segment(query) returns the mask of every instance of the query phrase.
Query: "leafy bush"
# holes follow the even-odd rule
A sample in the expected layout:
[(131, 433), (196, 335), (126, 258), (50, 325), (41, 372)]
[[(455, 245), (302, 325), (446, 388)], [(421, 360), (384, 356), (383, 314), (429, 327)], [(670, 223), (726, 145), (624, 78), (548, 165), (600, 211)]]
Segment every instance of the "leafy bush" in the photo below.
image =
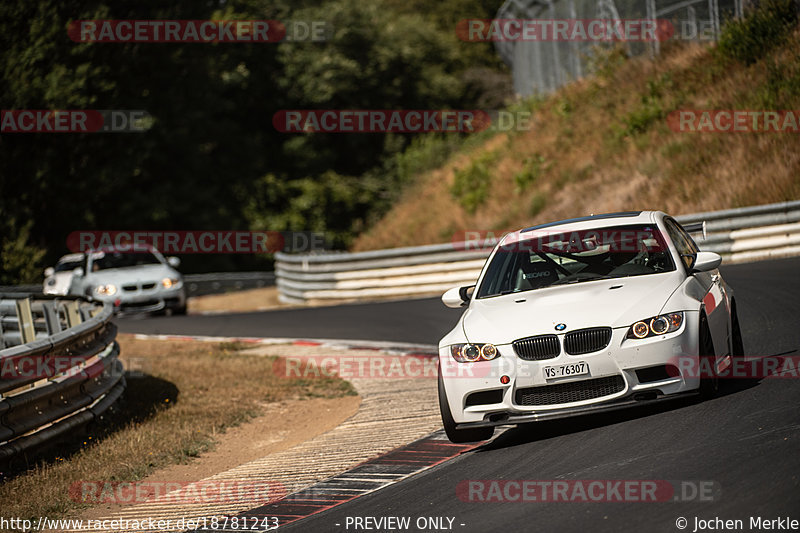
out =
[(784, 43), (797, 23), (797, 10), (794, 0), (763, 0), (756, 9), (749, 11), (743, 18), (732, 20), (725, 25), (721, 33), (717, 49), (722, 59), (732, 59), (748, 65), (754, 63), (760, 59), (770, 50)]
[(399, 152), (393, 156), (393, 162), (396, 182), (401, 186), (408, 184), (419, 174), (444, 165), (448, 159), (462, 145), (462, 137), (450, 134), (439, 135), (433, 134), (416, 136), (403, 152)]
[(755, 95), (756, 99), (755, 106), (771, 109), (792, 109), (800, 99), (800, 52), (795, 48), (791, 51), (792, 55), (792, 61), (781, 61), (767, 62), (767, 78), (765, 83)]
[(655, 122), (662, 119), (666, 116), (665, 106), (663, 102), (663, 93), (672, 91), (674, 84), (670, 75), (667, 72), (658, 79), (650, 79), (647, 83), (647, 92), (641, 96), (640, 105), (623, 118), (624, 128), (620, 133), (624, 136), (628, 136), (644, 132)]
[(468, 167), (456, 171), (454, 183), (451, 188), (451, 194), (468, 213), (473, 213), (486, 201), (491, 183), (491, 168), (497, 157), (497, 152), (488, 152), (474, 159)]
[(622, 44), (618, 43), (612, 46), (604, 46), (600, 45), (593, 47), (591, 54), (588, 57), (587, 66), (587, 70), (602, 79), (609, 79), (628, 58), (628, 54), (625, 48)]
[(514, 176), (514, 180), (517, 186), (518, 190), (522, 191), (526, 189), (536, 181), (544, 170), (546, 170), (550, 166), (542, 155), (535, 153), (524, 160), (522, 169)]
[(547, 199), (545, 195), (541, 193), (536, 193), (531, 200), (529, 207), (529, 215), (533, 217), (540, 213), (544, 208), (547, 202)]
[(40, 281), (41, 275), (42, 260), (46, 252), (30, 243), (30, 230), (33, 222), (28, 222), (16, 227), (14, 220), (8, 220), (3, 224), (5, 230), (4, 235), (0, 237), (0, 284), (33, 283)]

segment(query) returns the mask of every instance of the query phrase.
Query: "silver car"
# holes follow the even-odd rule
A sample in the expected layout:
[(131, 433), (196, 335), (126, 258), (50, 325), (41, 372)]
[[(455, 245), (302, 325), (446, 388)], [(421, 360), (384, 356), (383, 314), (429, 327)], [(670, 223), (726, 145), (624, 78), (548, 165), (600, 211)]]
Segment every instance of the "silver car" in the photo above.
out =
[(182, 276), (176, 269), (181, 261), (176, 257), (165, 258), (155, 249), (146, 245), (124, 245), (87, 251), (85, 267), (74, 269), (69, 294), (82, 295), (97, 301), (113, 303), (117, 313), (146, 312), (156, 312), (168, 309), (177, 314), (186, 314), (186, 295)]
[(49, 267), (44, 270), (45, 278), (43, 284), (43, 294), (64, 295), (68, 294), (73, 275), (73, 271), (77, 268), (83, 267), (85, 258), (83, 253), (73, 253), (62, 256), (58, 261), (54, 267)]

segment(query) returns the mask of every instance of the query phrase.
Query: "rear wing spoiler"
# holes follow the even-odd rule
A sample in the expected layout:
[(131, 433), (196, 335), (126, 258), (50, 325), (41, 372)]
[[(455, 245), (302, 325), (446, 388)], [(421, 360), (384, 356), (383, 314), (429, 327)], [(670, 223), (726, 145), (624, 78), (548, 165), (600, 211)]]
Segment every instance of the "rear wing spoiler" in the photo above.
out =
[(704, 240), (705, 240), (707, 236), (706, 227), (706, 220), (701, 222), (689, 223), (685, 224), (681, 224), (681, 225), (687, 233), (701, 233)]

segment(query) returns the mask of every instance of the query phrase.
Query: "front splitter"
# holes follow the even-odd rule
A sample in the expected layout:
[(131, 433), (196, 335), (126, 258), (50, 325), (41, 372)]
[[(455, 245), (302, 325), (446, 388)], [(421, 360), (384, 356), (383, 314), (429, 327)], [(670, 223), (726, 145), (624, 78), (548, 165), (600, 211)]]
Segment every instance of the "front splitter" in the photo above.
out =
[[(456, 429), (465, 429), (506, 425), (512, 425), (543, 421), (561, 419), (577, 416), (607, 412), (639, 406), (643, 406), (699, 395), (698, 390), (667, 395), (651, 399), (637, 400), (626, 398), (605, 404), (601, 404), (522, 414), (510, 414), (499, 419), (457, 424)], [(502, 413), (494, 413), (490, 417)]]

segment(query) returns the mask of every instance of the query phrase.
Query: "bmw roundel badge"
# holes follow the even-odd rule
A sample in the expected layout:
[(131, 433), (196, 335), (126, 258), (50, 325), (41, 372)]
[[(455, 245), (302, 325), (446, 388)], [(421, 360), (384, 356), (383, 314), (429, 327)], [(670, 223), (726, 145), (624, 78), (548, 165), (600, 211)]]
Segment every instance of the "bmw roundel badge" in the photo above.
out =
[(560, 323), (555, 326), (555, 330), (557, 331), (561, 331), (565, 330), (567, 326), (563, 323)]

